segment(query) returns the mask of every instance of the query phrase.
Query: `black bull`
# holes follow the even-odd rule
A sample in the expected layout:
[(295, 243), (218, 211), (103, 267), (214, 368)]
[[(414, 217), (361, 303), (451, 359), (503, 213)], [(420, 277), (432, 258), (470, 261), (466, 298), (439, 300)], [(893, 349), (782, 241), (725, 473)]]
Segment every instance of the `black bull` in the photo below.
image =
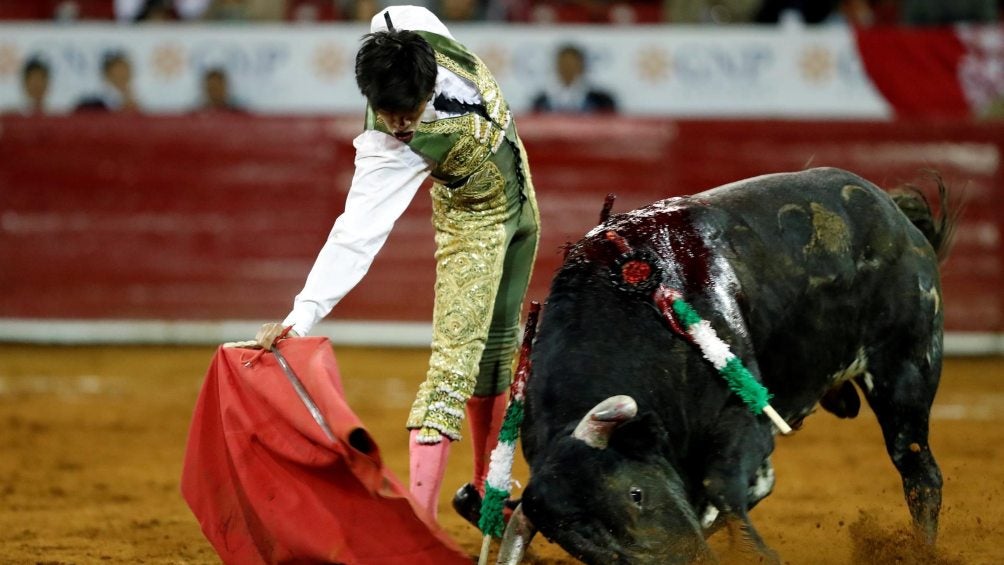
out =
[(909, 509), (918, 531), (932, 544), (936, 535), (943, 480), (928, 444), (929, 415), (941, 370), (943, 310), (938, 269), (952, 226), (943, 187), (941, 216), (935, 217), (926, 199), (913, 192), (892, 197), (863, 178), (836, 168), (758, 177), (607, 218), (568, 250), (566, 261), (554, 278), (532, 354), (532, 374), (527, 388), (522, 447), (530, 468), (529, 482), (503, 540), (499, 563), (518, 563), (530, 538), (538, 531), (587, 563), (683, 563), (714, 560), (704, 538), (718, 527), (728, 527), (734, 545), (753, 548), (770, 563), (777, 559), (749, 522), (748, 510), (772, 490), (774, 429), (769, 420), (746, 406), (659, 304), (657, 297), (669, 288), (680, 293), (773, 396), (770, 404), (794, 427), (819, 404), (843, 418), (857, 415), (860, 388), (880, 423), (890, 457), (901, 476)]

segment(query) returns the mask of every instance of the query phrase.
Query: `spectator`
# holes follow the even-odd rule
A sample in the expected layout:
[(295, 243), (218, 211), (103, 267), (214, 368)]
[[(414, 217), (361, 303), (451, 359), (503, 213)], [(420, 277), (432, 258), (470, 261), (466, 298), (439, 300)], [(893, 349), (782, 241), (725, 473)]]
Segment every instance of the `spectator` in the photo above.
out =
[(868, 0), (868, 5), (873, 20), (872, 24), (879, 26), (883, 25), (890, 26), (898, 25), (900, 21), (900, 4), (901, 0)]
[(53, 12), (53, 20), (60, 23), (73, 23), (79, 21), (81, 18), (81, 13), (80, 6), (75, 0), (64, 0), (55, 5)]
[(200, 110), (204, 112), (218, 112), (243, 113), (242, 107), (234, 101), (230, 94), (228, 77), (224, 69), (217, 67), (205, 70), (202, 80), (203, 100)]
[(206, 14), (206, 19), (221, 21), (243, 21), (249, 19), (249, 7), (244, 0), (213, 0)]
[(351, 0), (345, 4), (345, 12), (347, 20), (359, 22), (370, 22), (373, 16), (375, 16), (382, 8), (378, 0)]
[(784, 13), (789, 12), (795, 14), (797, 20), (799, 16), (803, 22), (810, 24), (818, 24), (828, 20), (839, 4), (841, 0), (764, 0), (754, 19), (759, 23), (778, 23)]
[(607, 113), (616, 111), (616, 102), (612, 95), (589, 84), (586, 79), (586, 61), (584, 52), (578, 47), (570, 44), (562, 47), (557, 51), (556, 66), (558, 82), (538, 95), (533, 102), (533, 110), (537, 112), (568, 112), (591, 113)]
[(663, 0), (664, 20), (674, 23), (687, 24), (702, 24), (707, 23), (716, 24), (749, 23), (756, 14), (761, 4), (760, 0)]
[(830, 16), (827, 20), (828, 23), (841, 23), (861, 27), (867, 27), (875, 24), (876, 18), (870, 2), (867, 0), (841, 0), (837, 8)]
[(281, 21), (286, 15), (286, 2), (274, 0), (212, 0), (211, 4), (205, 14), (205, 18), (209, 20), (238, 22), (243, 21)]
[(132, 66), (125, 54), (119, 50), (105, 54), (102, 64), (103, 87), (97, 94), (86, 97), (79, 102), (76, 109), (86, 111), (93, 110), (117, 112), (122, 111), (136, 111), (140, 109), (131, 87), (132, 73)]
[(908, 25), (929, 26), (946, 25), (963, 22), (976, 23), (991, 23), (997, 21), (998, 11), (997, 0), (953, 0), (949, 2), (942, 0), (901, 0), (901, 12), (902, 22)]
[(178, 20), (178, 18), (173, 5), (170, 0), (146, 0), (141, 10), (136, 16), (135, 21), (140, 22), (161, 22)]
[(439, 15), (443, 21), (456, 22), (474, 21), (480, 19), (480, 16), (476, 0), (439, 0)]
[(116, 19), (127, 22), (152, 21), (191, 20), (201, 18), (206, 11), (211, 0), (115, 0), (114, 11)]
[(24, 115), (42, 115), (47, 113), (46, 101), (50, 80), (50, 71), (48, 65), (40, 59), (34, 57), (27, 60), (22, 70), (22, 86), (25, 98), (17, 110)]
[(343, 0), (289, 0), (286, 4), (287, 19), (294, 22), (307, 23), (325, 21), (334, 21), (345, 18), (352, 19), (347, 13), (343, 4)]

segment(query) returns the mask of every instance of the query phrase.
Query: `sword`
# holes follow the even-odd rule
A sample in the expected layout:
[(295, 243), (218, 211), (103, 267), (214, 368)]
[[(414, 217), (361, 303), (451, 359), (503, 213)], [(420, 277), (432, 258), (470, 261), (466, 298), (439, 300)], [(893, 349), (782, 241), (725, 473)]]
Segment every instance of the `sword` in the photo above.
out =
[(293, 387), (299, 398), (303, 403), (315, 421), (321, 428), (328, 439), (333, 443), (337, 443), (337, 440), (320, 410), (300, 380), (277, 347), (273, 347), (272, 351), (285, 374)]

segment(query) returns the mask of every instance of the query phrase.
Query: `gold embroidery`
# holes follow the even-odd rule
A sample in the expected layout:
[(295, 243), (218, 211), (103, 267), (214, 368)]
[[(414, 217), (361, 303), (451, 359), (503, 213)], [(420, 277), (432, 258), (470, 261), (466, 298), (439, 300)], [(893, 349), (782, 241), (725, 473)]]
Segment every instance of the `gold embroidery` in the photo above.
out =
[(484, 162), (489, 159), (503, 138), (504, 132), (487, 123), (480, 117), (474, 114), (466, 114), (461, 116), (441, 119), (431, 122), (422, 122), (417, 130), (424, 135), (437, 135), (445, 137), (456, 136), (456, 140), (432, 173), (434, 177), (450, 179), (455, 178), (463, 178), (471, 174)]
[(483, 144), (470, 133), (466, 133), (461, 135), (450, 149), (443, 161), (436, 169), (435, 174), (444, 178), (462, 178), (471, 174), (491, 157), (491, 147)]
[(463, 116), (439, 119), (431, 122), (421, 122), (418, 127), (419, 132), (427, 134), (448, 136), (454, 134), (472, 133), (473, 129), (472, 114), (461, 115)]
[[(419, 133), (448, 137), (453, 143), (432, 174), (439, 178), (467, 178), (464, 183), (451, 189), (436, 181), (431, 188), (436, 245), (437, 272), (432, 351), (428, 372), (409, 414), (407, 427), (420, 430), (418, 440), (423, 443), (437, 443), (442, 434), (454, 440), (460, 439), (466, 401), (474, 392), (505, 260), (506, 222), (524, 211), (516, 202), (516, 190), (507, 190), (506, 178), (491, 155), (502, 144), (511, 115), (497, 84), (481, 61), (476, 59), (476, 71), (473, 75), (451, 59), (437, 52), (437, 63), (474, 84), (481, 93), (487, 113), (502, 129), (474, 113), (420, 124)], [(539, 226), (539, 215), (533, 197), (533, 187), (527, 175), (524, 191)], [(526, 159), (521, 142), (516, 139), (521, 156), (516, 163)]]
[(436, 229), (437, 266), (432, 354), (428, 374), (409, 415), (408, 428), (423, 428), (419, 441), (436, 442), (435, 430), (453, 439), (459, 439), (466, 399), (473, 393), (477, 380), (480, 359), (485, 346), (504, 259), (507, 215), (512, 213), (506, 193), (504, 177), (496, 164), (489, 160), (461, 186), (452, 190), (438, 183), (432, 186), (433, 222)]
[(451, 191), (450, 195), (450, 207), (463, 209), (472, 212), (486, 212), (479, 220), (501, 221), (506, 208), (505, 180), (497, 164), (489, 160), (461, 186)]
[(504, 259), (506, 234), (504, 223), (492, 223), (482, 228), (457, 232), (437, 231), (437, 275), (432, 350), (429, 370), (410, 413), (407, 427), (423, 429), (420, 441), (436, 441), (435, 430), (454, 440), (460, 439), (466, 400), (474, 393), (481, 355), (484, 350)]

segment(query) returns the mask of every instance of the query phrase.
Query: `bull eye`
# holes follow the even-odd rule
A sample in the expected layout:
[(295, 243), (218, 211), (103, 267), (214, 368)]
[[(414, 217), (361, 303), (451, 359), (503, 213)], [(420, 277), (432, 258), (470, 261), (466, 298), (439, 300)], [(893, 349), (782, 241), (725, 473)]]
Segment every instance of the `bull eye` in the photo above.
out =
[(637, 487), (632, 487), (630, 490), (630, 495), (633, 502), (638, 508), (642, 508), (643, 496), (643, 492), (641, 488)]

